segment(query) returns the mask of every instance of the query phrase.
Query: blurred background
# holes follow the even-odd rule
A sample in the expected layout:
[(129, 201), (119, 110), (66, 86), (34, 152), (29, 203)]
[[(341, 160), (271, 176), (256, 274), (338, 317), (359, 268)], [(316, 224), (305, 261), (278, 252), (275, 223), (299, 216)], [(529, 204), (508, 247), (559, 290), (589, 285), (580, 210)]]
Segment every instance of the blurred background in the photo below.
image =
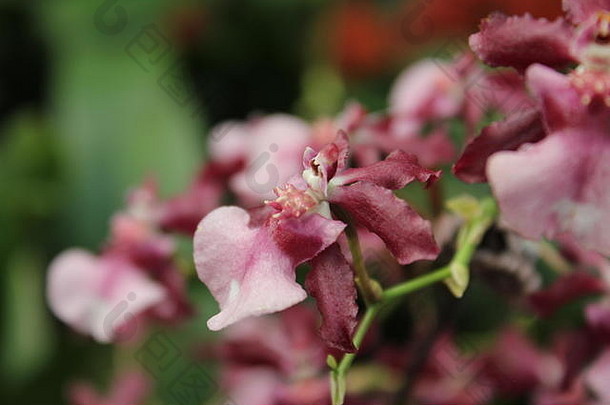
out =
[[(97, 250), (108, 233), (108, 218), (123, 204), (125, 193), (148, 175), (155, 176), (165, 197), (184, 189), (205, 157), (205, 136), (210, 126), (227, 119), (242, 119), (253, 113), (287, 112), (309, 119), (337, 114), (349, 99), (357, 99), (373, 111), (385, 108), (388, 91), (396, 75), (412, 61), (427, 55), (445, 57), (448, 49), (466, 48), (467, 35), (475, 31), (481, 18), (496, 9), (514, 15), (528, 11), (537, 16), (553, 17), (560, 14), (560, 1), (482, 0), (375, 0), (332, 1), (314, 0), (147, 0), (62, 0), (30, 1), (4, 0), (0, 5), (0, 257), (1, 298), (0, 393), (1, 403), (64, 404), (67, 384), (83, 378), (104, 385), (112, 366), (112, 349), (72, 333), (49, 313), (45, 300), (45, 276), (48, 263), (58, 252), (73, 245)], [(201, 305), (202, 311), (184, 330), (198, 330), (197, 340), (205, 333), (204, 321), (216, 305)], [(195, 302), (199, 289), (192, 289)]]

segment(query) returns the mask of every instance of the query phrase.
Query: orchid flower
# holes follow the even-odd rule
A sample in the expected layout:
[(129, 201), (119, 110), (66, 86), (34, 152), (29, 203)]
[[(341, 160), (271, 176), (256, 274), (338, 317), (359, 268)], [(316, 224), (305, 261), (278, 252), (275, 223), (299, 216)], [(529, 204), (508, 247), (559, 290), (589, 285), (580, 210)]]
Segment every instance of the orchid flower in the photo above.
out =
[[(529, 17), (507, 17), (494, 15), (483, 23), (481, 32), (471, 37), (471, 45), (483, 60), (493, 65), (507, 65), (525, 71), (526, 82), (537, 101), (537, 107), (510, 116), (503, 122), (493, 124), (471, 142), (454, 168), (457, 175), (467, 181), (488, 180), (500, 205), (503, 221), (513, 230), (529, 239), (572, 237), (585, 247), (610, 256), (610, 231), (605, 225), (610, 219), (610, 166), (606, 163), (610, 157), (610, 139), (607, 134), (610, 123), (610, 50), (607, 39), (610, 35), (610, 1), (584, 1), (566, 0), (563, 6), (575, 28), (563, 19), (552, 23)], [(569, 63), (579, 63), (578, 67), (567, 75), (557, 72), (548, 66), (561, 67)]]
[(146, 318), (175, 322), (191, 312), (185, 294), (184, 280), (173, 263), (175, 248), (173, 239), (159, 231), (160, 212), (154, 183), (148, 182), (129, 195), (127, 209), (116, 214), (112, 220), (112, 235), (104, 251), (99, 255), (75, 248), (64, 251), (53, 260), (49, 267), (47, 293), (50, 307), (57, 317), (81, 333), (90, 335), (99, 342), (107, 343), (112, 341), (130, 338), (137, 329), (136, 321)]
[(329, 343), (346, 350), (354, 350), (350, 336), (355, 326), (356, 304), (352, 270), (336, 243), (347, 224), (333, 217), (331, 206), (337, 206), (348, 214), (355, 223), (378, 235), (401, 264), (405, 264), (424, 259), (434, 259), (438, 252), (429, 223), (391, 192), (415, 180), (427, 183), (436, 180), (440, 174), (420, 167), (415, 156), (399, 151), (390, 154), (387, 159), (365, 168), (347, 169), (348, 140), (346, 133), (340, 132), (333, 143), (328, 144), (318, 152), (308, 147), (304, 153), (302, 175), (275, 190), (277, 199), (265, 201), (266, 206), (249, 212), (239, 207), (220, 207), (202, 219), (194, 237), (194, 258), (199, 277), (208, 287), (222, 310), (208, 321), (208, 328), (218, 330), (245, 318), (280, 311), (306, 299), (306, 292), (295, 280), (295, 267), (307, 261), (313, 266), (308, 276), (307, 287), (316, 299), (325, 319), (321, 333)]

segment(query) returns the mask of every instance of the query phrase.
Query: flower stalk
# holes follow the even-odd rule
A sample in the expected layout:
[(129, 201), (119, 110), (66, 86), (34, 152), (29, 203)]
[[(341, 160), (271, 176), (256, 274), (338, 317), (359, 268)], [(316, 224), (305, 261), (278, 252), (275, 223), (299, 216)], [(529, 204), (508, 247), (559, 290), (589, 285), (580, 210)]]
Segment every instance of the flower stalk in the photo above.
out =
[[(498, 212), (495, 202), (490, 197), (480, 202), (479, 209), (475, 217), (467, 218), (458, 235), (457, 251), (449, 264), (429, 273), (398, 284), (385, 290), (373, 304), (367, 303), (367, 308), (358, 326), (353, 339), (354, 346), (359, 349), (368, 330), (382, 308), (392, 301), (441, 281), (445, 281), (451, 290), (449, 280), (455, 278), (456, 269), (466, 269), (466, 281), (468, 277), (468, 267), (473, 256), (487, 229), (493, 224)], [(337, 366), (331, 368), (331, 395), (333, 405), (343, 405), (346, 391), (346, 375), (356, 357), (357, 353), (346, 353), (339, 363), (329, 363)], [(361, 256), (354, 256), (353, 243), (358, 243), (357, 234), (354, 239), (348, 232), (348, 237), (354, 258), (354, 265), (357, 276), (357, 283), (361, 272), (367, 276), (361, 280), (373, 281), (367, 275)], [(355, 252), (360, 253), (359, 245)], [(350, 232), (356, 232), (352, 227)], [(361, 261), (357, 263), (356, 257)]]

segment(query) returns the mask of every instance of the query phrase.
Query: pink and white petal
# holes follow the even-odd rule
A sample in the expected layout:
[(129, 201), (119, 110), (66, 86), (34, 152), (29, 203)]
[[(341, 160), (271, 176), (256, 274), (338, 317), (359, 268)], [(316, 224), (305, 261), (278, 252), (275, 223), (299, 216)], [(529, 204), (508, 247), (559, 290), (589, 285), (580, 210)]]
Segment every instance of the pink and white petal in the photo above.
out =
[(591, 249), (605, 255), (610, 255), (610, 230), (607, 226), (610, 221), (610, 167), (607, 163), (610, 158), (610, 138), (604, 133), (571, 130), (553, 134), (536, 144), (513, 152), (498, 152), (489, 159), (487, 170), (487, 176), (500, 206), (504, 222), (513, 230), (530, 239), (551, 238), (565, 234), (572, 235), (583, 247)]
[(401, 264), (407, 264), (419, 260), (434, 260), (440, 251), (434, 239), (429, 221), (425, 220), (404, 201), (395, 196), (391, 190), (366, 182), (358, 182), (348, 186), (336, 187), (331, 195), (330, 201), (346, 210), (357, 225), (362, 226), (376, 234), (383, 240), (390, 251)]
[(437, 180), (440, 176), (440, 171), (434, 171), (424, 168), (419, 164), (418, 159), (415, 155), (399, 150), (393, 152), (384, 160), (363, 168), (354, 168), (345, 170), (332, 180), (332, 184), (338, 186), (353, 183), (359, 181), (369, 182), (388, 189), (400, 189), (415, 180), (426, 183), (429, 185)]
[(114, 339), (117, 330), (135, 316), (163, 300), (166, 296), (163, 288), (146, 277), (143, 272), (122, 259), (111, 257), (98, 258), (83, 250), (73, 249), (61, 254), (51, 263), (48, 276), (47, 294), (50, 306), (56, 316), (80, 332), (92, 335), (99, 342), (108, 342)]
[(545, 132), (540, 112), (533, 108), (526, 111), (521, 111), (509, 116), (505, 120), (494, 123), (484, 128), (479, 136), (471, 140), (466, 147), (462, 155), (453, 167), (453, 171), (458, 178), (468, 183), (483, 182), (487, 181), (485, 172), (487, 162), (490, 156), (497, 152), (504, 150), (516, 150), (524, 144), (537, 142), (544, 138)]
[(222, 207), (213, 211), (202, 220), (195, 234), (194, 243), (194, 258), (200, 280), (206, 284), (219, 304), (221, 312), (208, 320), (208, 327), (213, 330), (218, 330), (247, 317), (281, 311), (305, 299), (306, 293), (295, 280), (295, 267), (335, 241), (345, 225), (326, 219), (314, 214), (298, 219), (288, 219), (277, 224), (254, 227), (249, 226), (250, 216), (247, 211), (237, 207)]
[(579, 24), (586, 20), (597, 12), (604, 11), (610, 11), (610, 0), (563, 0), (562, 4), (563, 8), (571, 22), (575, 24)]
[(207, 215), (200, 223), (194, 237), (194, 257), (198, 275), (201, 281), (205, 283), (220, 306), (221, 312), (208, 320), (208, 327), (213, 330), (219, 330), (246, 317), (279, 311), (302, 301), (306, 296), (305, 292), (295, 281), (294, 267), (289, 256), (282, 253), (274, 242), (269, 231), (265, 227), (249, 228), (250, 217), (247, 211), (237, 207), (220, 207)]
[(470, 48), (486, 63), (491, 66), (511, 66), (522, 72), (533, 63), (538, 63), (553, 67), (562, 67), (574, 62), (569, 49), (569, 45), (572, 34), (572, 27), (561, 18), (551, 22), (545, 19), (535, 19), (530, 15), (508, 17), (500, 13), (494, 13), (482, 21), (480, 31), (469, 38)]
[(357, 294), (354, 282), (354, 275), (352, 270), (337, 244), (333, 244), (310, 261), (312, 268), (308, 274), (305, 285), (309, 294), (315, 298), (319, 310), (322, 316), (323, 323), (320, 329), (320, 334), (323, 340), (330, 346), (345, 352), (355, 352), (356, 348), (353, 343), (352, 338), (357, 322), (358, 307), (356, 302)]
[(606, 349), (594, 362), (585, 373), (585, 381), (587, 385), (593, 392), (600, 403), (607, 403), (610, 399), (610, 384), (608, 384), (610, 373), (610, 349)]

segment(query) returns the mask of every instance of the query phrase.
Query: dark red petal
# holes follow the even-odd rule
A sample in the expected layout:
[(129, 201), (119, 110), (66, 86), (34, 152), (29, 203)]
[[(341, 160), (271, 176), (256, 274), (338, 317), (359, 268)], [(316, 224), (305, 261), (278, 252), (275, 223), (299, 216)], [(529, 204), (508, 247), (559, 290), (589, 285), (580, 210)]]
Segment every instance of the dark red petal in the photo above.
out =
[(589, 18), (590, 16), (599, 11), (610, 11), (610, 0), (563, 0), (562, 4), (563, 8), (571, 22), (575, 24), (578, 24)]
[(335, 184), (348, 184), (360, 181), (365, 181), (389, 189), (400, 189), (415, 180), (429, 184), (435, 182), (440, 176), (441, 171), (433, 171), (425, 168), (420, 165), (416, 156), (397, 149), (393, 152), (384, 160), (363, 168), (358, 168), (348, 169), (340, 173), (335, 179)]
[(576, 272), (570, 273), (560, 278), (551, 286), (545, 290), (540, 291), (533, 294), (529, 297), (530, 304), (539, 315), (544, 317), (552, 315), (557, 309), (571, 301), (585, 296), (600, 293), (604, 291), (605, 287), (601, 280), (585, 272)]
[(376, 234), (383, 240), (390, 251), (401, 264), (406, 264), (419, 260), (433, 260), (438, 256), (439, 249), (434, 239), (429, 221), (425, 220), (404, 201), (396, 197), (391, 190), (380, 187), (374, 184), (363, 182), (358, 182), (348, 186), (336, 187), (329, 200), (349, 212), (352, 218), (358, 225), (366, 227), (370, 231)]
[(535, 19), (530, 15), (508, 17), (500, 13), (494, 13), (482, 21), (479, 32), (471, 36), (469, 40), (471, 49), (486, 63), (491, 66), (509, 66), (523, 72), (530, 64), (539, 63), (554, 67), (563, 67), (575, 62), (569, 51), (569, 46), (573, 28), (562, 19), (558, 19), (552, 22), (545, 19)]
[(356, 302), (357, 295), (354, 283), (354, 276), (350, 266), (341, 252), (338, 244), (333, 244), (310, 261), (312, 268), (307, 277), (305, 284), (308, 293), (315, 298), (323, 320), (320, 330), (320, 335), (329, 346), (336, 348), (345, 352), (355, 352), (357, 348), (353, 345), (352, 338), (357, 322), (356, 318), (358, 310)]
[(502, 150), (516, 150), (523, 144), (536, 142), (544, 138), (545, 134), (541, 115), (535, 108), (517, 112), (504, 120), (493, 124), (483, 129), (479, 136), (470, 141), (462, 155), (453, 167), (454, 174), (463, 181), (470, 183), (487, 181), (486, 174), (486, 166), (488, 158), (493, 154)]

